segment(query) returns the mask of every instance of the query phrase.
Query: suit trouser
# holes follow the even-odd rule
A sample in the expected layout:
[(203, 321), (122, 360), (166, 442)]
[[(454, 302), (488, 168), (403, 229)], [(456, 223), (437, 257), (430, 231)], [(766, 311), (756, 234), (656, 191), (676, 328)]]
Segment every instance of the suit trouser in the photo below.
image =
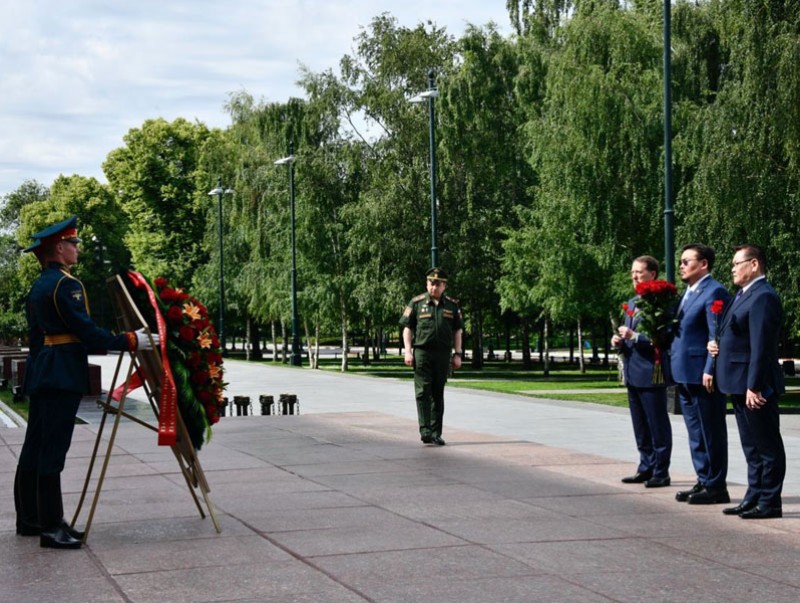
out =
[(780, 509), (782, 505), (781, 493), (786, 470), (786, 459), (784, 446), (780, 431), (780, 418), (778, 406), (779, 395), (771, 396), (764, 406), (756, 410), (750, 410), (745, 406), (745, 395), (731, 395), (733, 406), (743, 450), (748, 468), (748, 487), (744, 500), (758, 503), (759, 507)]
[(628, 398), (635, 439), (640, 458), (638, 472), (651, 472), (654, 477), (668, 477), (672, 447), (672, 431), (667, 408), (666, 387), (640, 388), (628, 386)]
[(442, 435), (444, 407), (444, 388), (449, 374), (451, 358), (449, 350), (431, 350), (416, 348), (414, 352), (414, 374), (415, 390), (420, 436), (437, 436)]
[(678, 391), (682, 412), (687, 429), (692, 461), (699, 481), (704, 487), (712, 490), (725, 489), (728, 464), (728, 445), (726, 419), (726, 400), (724, 395), (716, 391), (710, 393), (700, 384), (678, 384)]

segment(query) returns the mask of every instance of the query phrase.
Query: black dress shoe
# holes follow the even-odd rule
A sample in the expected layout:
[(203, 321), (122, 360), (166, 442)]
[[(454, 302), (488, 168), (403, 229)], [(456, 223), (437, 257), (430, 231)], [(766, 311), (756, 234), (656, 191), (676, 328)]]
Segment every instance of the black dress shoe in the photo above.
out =
[(78, 549), (82, 546), (82, 541), (70, 535), (64, 528), (62, 523), (56, 530), (41, 533), (40, 538), (40, 546), (45, 548), (64, 549)]
[(666, 476), (667, 477), (653, 477), (646, 481), (643, 485), (647, 488), (657, 488), (670, 486), (671, 482), (670, 477)]
[(704, 490), (704, 486), (698, 482), (689, 490), (682, 491), (676, 492), (676, 500), (679, 502), (686, 502), (691, 495), (698, 493)]
[(62, 521), (61, 528), (73, 538), (82, 541), (84, 537), (84, 532), (77, 530), (70, 526), (64, 521)]
[(757, 507), (757, 503), (749, 501), (742, 501), (738, 506), (723, 509), (723, 514), (728, 515), (740, 515), (744, 512), (751, 510)]
[(444, 446), (446, 443), (444, 439), (440, 436), (434, 436), (432, 439), (432, 443), (439, 446)]
[(433, 442), (433, 437), (429, 435), (425, 435), (421, 436), (421, 442), (425, 444), (429, 444)]
[(696, 504), (700, 505), (705, 504), (725, 504), (730, 503), (730, 497), (728, 491), (725, 489), (705, 489), (700, 492), (690, 495), (687, 502), (691, 505)]
[(743, 519), (757, 519), (780, 518), (782, 517), (782, 509), (778, 508), (762, 508), (756, 506), (755, 508), (741, 513), (740, 516)]
[(652, 472), (648, 471), (643, 472), (638, 472), (632, 476), (625, 477), (620, 480), (624, 483), (644, 483), (652, 477)]

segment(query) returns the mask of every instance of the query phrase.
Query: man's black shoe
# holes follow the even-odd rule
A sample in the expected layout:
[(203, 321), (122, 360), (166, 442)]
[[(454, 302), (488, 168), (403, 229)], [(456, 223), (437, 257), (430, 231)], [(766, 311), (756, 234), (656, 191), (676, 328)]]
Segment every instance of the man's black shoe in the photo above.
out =
[(433, 439), (434, 438), (430, 435), (422, 435), (421, 438), (422, 443), (427, 444), (428, 444), (432, 443)]
[(725, 489), (705, 489), (700, 492), (692, 494), (688, 497), (688, 504), (692, 505), (696, 504), (700, 505), (705, 504), (725, 504), (730, 503), (730, 497), (728, 491)]
[(743, 519), (757, 519), (780, 518), (782, 517), (782, 510), (780, 509), (756, 507), (748, 511), (742, 512), (739, 516)]
[(691, 495), (698, 493), (704, 490), (704, 487), (698, 481), (690, 490), (680, 491), (676, 493), (676, 500), (679, 502), (686, 502)]
[(646, 471), (644, 472), (638, 472), (632, 476), (625, 477), (620, 480), (624, 483), (644, 483), (652, 477), (652, 472)]
[(66, 549), (77, 549), (81, 547), (82, 541), (73, 537), (61, 525), (53, 531), (47, 532), (42, 532), (40, 536), (40, 546), (45, 548)]
[(667, 477), (653, 477), (646, 481), (644, 484), (646, 488), (657, 488), (670, 486), (671, 482), (670, 477), (666, 476)]
[(432, 443), (439, 446), (444, 446), (446, 443), (444, 439), (440, 436), (434, 436), (432, 439)]
[(738, 506), (723, 509), (723, 514), (728, 515), (740, 515), (745, 512), (749, 511), (757, 507), (757, 503), (749, 501), (742, 501)]

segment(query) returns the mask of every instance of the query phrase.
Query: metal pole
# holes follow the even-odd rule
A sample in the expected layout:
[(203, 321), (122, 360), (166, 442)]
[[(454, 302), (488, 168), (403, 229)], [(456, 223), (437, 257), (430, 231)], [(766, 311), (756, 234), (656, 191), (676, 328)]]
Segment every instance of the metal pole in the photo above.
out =
[(675, 255), (674, 232), (674, 213), (672, 189), (672, 154), (671, 131), (672, 127), (671, 102), (671, 0), (664, 0), (664, 53), (663, 57), (664, 85), (664, 219), (664, 247), (666, 268), (665, 272), (666, 280), (675, 283)]
[(221, 182), (221, 178), (218, 178), (218, 192), (217, 196), (218, 200), (218, 230), (219, 260), (219, 311), (218, 332), (222, 350), (222, 355), (227, 357), (224, 321), (225, 306), (224, 295), (224, 271), (223, 248), (223, 232), (222, 209), (222, 202), (224, 191)]
[[(292, 161), (289, 166), (290, 184), (291, 236), (291, 277), (292, 331), (291, 356), (291, 366), (301, 366), (302, 362), (299, 337), (299, 326), (297, 304), (297, 282), (296, 259), (295, 226), (295, 203), (294, 180), (294, 162)], [(293, 144), (290, 143), (289, 156), (293, 156)]]
[[(431, 206), (431, 257), (432, 267), (438, 266), (437, 228), (436, 176), (436, 156), (435, 133), (435, 118), (434, 105), (435, 95), (431, 93), (428, 97), (429, 109), (429, 129), (430, 151), (430, 184)], [(435, 91), (434, 71), (431, 69), (428, 74), (429, 78), (429, 91)]]

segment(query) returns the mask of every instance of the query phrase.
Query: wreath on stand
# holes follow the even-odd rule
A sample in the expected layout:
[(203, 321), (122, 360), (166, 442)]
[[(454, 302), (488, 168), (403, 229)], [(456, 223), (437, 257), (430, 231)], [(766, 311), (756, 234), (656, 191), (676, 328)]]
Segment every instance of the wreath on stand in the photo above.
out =
[[(172, 286), (166, 278), (160, 277), (150, 281), (138, 273), (129, 272), (125, 276), (133, 299), (152, 331), (162, 333), (162, 359), (169, 368), (174, 383), (178, 407), (193, 445), (198, 451), (204, 442), (211, 439), (211, 426), (219, 421), (221, 411), (225, 404), (223, 393), (225, 388), (222, 350), (216, 331), (203, 304), (182, 289)], [(146, 283), (147, 287), (142, 287), (142, 281)], [(167, 358), (163, 358), (164, 350)]]

